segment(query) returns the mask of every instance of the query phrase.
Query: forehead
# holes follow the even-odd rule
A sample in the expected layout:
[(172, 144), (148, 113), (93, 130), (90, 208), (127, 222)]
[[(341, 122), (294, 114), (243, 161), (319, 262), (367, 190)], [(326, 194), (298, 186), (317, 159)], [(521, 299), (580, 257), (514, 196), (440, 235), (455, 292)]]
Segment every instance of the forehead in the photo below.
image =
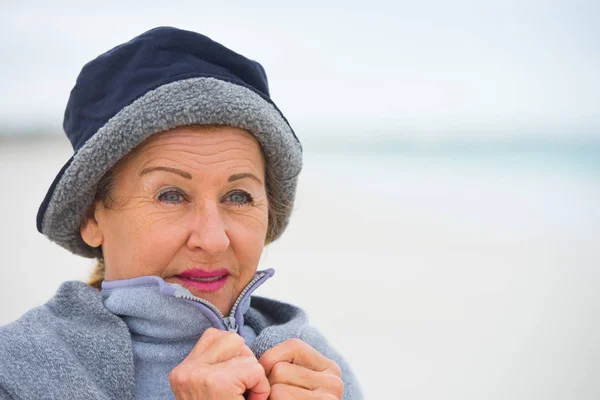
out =
[(139, 166), (146, 166), (155, 162), (162, 162), (189, 164), (196, 167), (232, 163), (251, 167), (260, 171), (264, 171), (264, 161), (260, 145), (254, 136), (248, 131), (238, 128), (224, 126), (220, 127), (184, 126), (154, 135), (133, 151), (127, 158), (123, 160), (123, 164), (129, 165), (133, 163)]

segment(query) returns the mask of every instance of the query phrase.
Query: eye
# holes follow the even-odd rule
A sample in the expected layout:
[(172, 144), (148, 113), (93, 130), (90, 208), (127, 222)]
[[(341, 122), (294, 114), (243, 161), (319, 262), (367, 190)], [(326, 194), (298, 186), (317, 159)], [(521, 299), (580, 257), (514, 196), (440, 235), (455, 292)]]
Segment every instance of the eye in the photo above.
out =
[(230, 193), (226, 196), (226, 200), (234, 204), (240, 206), (252, 203), (253, 199), (252, 197), (249, 193), (242, 191), (235, 191)]
[(173, 189), (167, 189), (158, 194), (158, 198), (160, 201), (168, 203), (179, 203), (185, 200), (183, 195), (180, 191)]

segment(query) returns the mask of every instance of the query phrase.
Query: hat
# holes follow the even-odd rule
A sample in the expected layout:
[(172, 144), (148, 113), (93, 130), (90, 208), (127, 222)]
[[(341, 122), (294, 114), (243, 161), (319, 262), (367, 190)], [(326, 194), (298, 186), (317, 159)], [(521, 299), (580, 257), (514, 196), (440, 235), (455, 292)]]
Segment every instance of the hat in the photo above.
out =
[[(98, 182), (119, 160), (151, 135), (185, 125), (197, 124), (228, 125), (248, 130), (256, 137), (278, 185), (277, 200), (292, 207), (297, 181), (302, 165), (302, 147), (290, 125), (270, 97), (265, 69), (257, 62), (249, 59), (200, 34), (171, 27), (158, 27), (142, 34), (112, 49), (86, 64), (82, 69), (71, 92), (64, 115), (63, 128), (74, 149), (74, 154), (58, 173), (39, 209), (37, 217), (37, 229), (51, 240), (74, 253), (86, 257), (94, 257), (95, 253), (80, 237), (80, 223), (95, 197)], [(279, 237), (287, 225), (290, 214), (281, 217), (272, 236), (272, 241)]]

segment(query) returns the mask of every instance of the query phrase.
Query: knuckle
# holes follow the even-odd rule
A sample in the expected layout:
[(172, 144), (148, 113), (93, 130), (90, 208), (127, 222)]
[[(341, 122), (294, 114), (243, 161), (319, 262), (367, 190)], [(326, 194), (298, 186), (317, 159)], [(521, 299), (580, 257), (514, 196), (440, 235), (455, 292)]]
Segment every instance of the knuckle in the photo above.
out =
[(332, 360), (329, 361), (331, 361), (331, 365), (330, 368), (332, 371), (336, 376), (341, 378), (342, 376), (342, 370), (339, 364), (336, 362)]
[(263, 366), (254, 359), (251, 367), (254, 374), (255, 374), (258, 376), (264, 376), (265, 374), (265, 370)]
[(268, 349), (259, 359), (259, 363), (263, 365), (263, 366), (268, 365), (270, 365), (272, 362), (272, 352), (269, 350)]
[(330, 392), (338, 398), (341, 398), (343, 394), (344, 390), (344, 385), (343, 381), (340, 377), (331, 375), (329, 375), (326, 385)]
[(178, 371), (177, 369), (173, 369), (169, 375), (169, 381), (172, 387), (176, 387), (183, 383), (182, 380), (181, 375)]
[(245, 345), (245, 341), (242, 336), (236, 333), (231, 332), (227, 332), (227, 339), (229, 343), (235, 346), (238, 346)]
[(304, 342), (300, 339), (296, 338), (291, 338), (293, 339), (288, 339), (285, 343), (289, 346), (293, 347), (294, 348), (300, 348), (306, 346), (306, 343)]
[(206, 329), (202, 336), (205, 336), (209, 338), (215, 338), (221, 336), (221, 331), (213, 327), (209, 327), (211, 328)]
[(169, 375), (169, 381), (172, 387), (178, 387), (185, 386), (191, 379), (190, 374), (185, 369), (181, 368), (174, 368)]
[(275, 382), (281, 380), (285, 375), (286, 366), (284, 362), (279, 362), (275, 364), (271, 370), (271, 372), (269, 378)]
[(256, 361), (258, 361), (255, 354), (254, 353), (247, 345), (244, 345), (243, 349), (243, 353), (248, 356), (255, 360)]

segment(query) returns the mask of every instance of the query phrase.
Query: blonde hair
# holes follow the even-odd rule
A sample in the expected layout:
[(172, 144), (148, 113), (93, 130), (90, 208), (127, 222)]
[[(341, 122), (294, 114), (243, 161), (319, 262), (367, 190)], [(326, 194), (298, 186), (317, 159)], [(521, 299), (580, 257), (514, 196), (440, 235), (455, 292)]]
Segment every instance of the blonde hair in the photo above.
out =
[[(261, 152), (264, 160), (265, 168), (265, 184), (268, 206), (268, 223), (265, 241), (265, 246), (277, 239), (276, 233), (281, 231), (281, 226), (285, 220), (291, 213), (293, 204), (282, 200), (283, 182), (279, 182), (275, 177), (272, 165), (267, 159), (261, 147)], [(99, 181), (93, 203), (101, 201), (106, 208), (110, 208), (114, 205), (114, 201), (111, 197), (115, 182), (115, 171), (120, 163), (133, 153), (132, 151), (104, 175)], [(88, 285), (97, 289), (100, 289), (105, 277), (105, 272), (106, 268), (102, 251), (101, 246), (94, 249), (96, 254), (96, 263), (88, 279)], [(221, 125), (190, 125), (206, 130), (214, 130), (224, 127)]]

